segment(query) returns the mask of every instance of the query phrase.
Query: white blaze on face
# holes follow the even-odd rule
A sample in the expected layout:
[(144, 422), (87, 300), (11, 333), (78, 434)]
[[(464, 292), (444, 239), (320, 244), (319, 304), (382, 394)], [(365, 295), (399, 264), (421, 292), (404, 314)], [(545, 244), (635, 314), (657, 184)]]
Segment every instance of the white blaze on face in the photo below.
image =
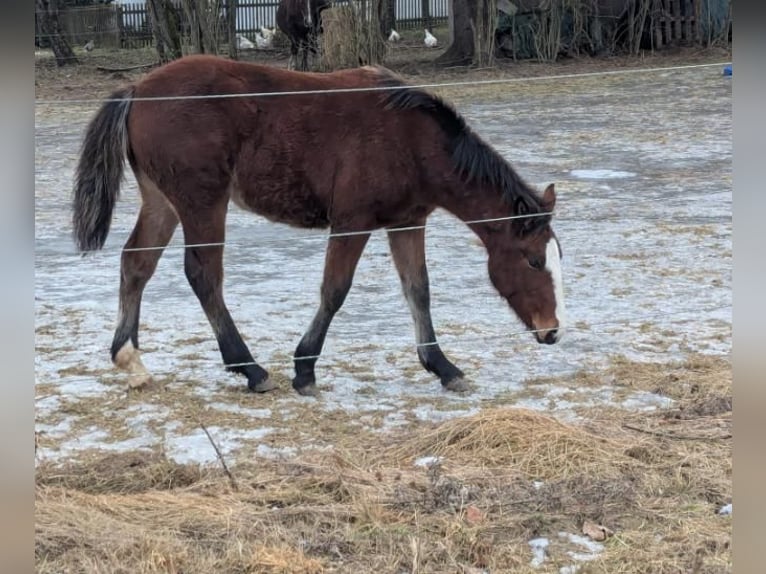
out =
[(557, 340), (561, 339), (564, 333), (566, 325), (566, 310), (564, 300), (563, 284), (561, 262), (561, 257), (557, 241), (552, 237), (548, 242), (546, 249), (546, 269), (551, 275), (554, 291), (556, 305), (555, 314), (558, 321)]

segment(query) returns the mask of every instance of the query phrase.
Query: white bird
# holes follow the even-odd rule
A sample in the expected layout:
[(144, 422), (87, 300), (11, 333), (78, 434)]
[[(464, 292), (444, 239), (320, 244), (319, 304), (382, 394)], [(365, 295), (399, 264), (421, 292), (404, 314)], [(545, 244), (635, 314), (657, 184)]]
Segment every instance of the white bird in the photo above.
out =
[(401, 38), (399, 34), (396, 30), (392, 29), (388, 39), (389, 42), (398, 42)]
[(95, 46), (93, 40), (89, 40), (84, 46), (85, 51), (89, 52), (93, 50)]
[(270, 42), (273, 42), (273, 39), (275, 34), (275, 30), (274, 28), (262, 27), (260, 30), (261, 34), (264, 38)]
[(241, 34), (236, 34), (237, 44), (238, 48), (244, 50), (250, 49), (254, 49), (255, 45), (249, 40)]
[(427, 47), (431, 48), (437, 46), (438, 42), (437, 38), (430, 33), (426, 28), (425, 30), (425, 38), (424, 43)]
[(256, 31), (255, 36), (255, 42), (258, 49), (267, 49), (272, 47), (272, 36), (265, 37), (267, 36), (262, 35), (260, 31)]

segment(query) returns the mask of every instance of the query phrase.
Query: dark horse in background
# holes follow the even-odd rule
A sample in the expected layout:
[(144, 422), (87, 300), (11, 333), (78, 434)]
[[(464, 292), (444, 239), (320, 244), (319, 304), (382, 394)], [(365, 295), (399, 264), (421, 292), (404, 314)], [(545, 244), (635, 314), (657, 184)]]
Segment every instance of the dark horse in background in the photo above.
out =
[[(113, 363), (131, 372), (137, 385), (151, 381), (137, 351), (141, 296), (178, 224), (182, 226), (185, 244), (184, 272), (214, 331), (226, 369), (245, 375), (250, 391), (261, 392), (275, 388), (266, 371), (253, 359), (223, 300), (223, 263), (226, 216), (230, 202), (272, 220), (302, 228), (330, 228), (318, 311), (295, 350), (293, 387), (301, 394), (316, 394), (315, 367), (329, 327), (351, 287), (354, 272), (372, 230), (386, 229), (393, 260), (414, 321), (419, 361), (449, 390), (464, 390), (463, 373), (444, 354), (436, 341), (430, 310), (429, 282), (425, 254), (425, 221), (436, 208), (443, 208), (465, 222), (487, 248), (489, 278), (496, 289), (541, 344), (559, 341), (565, 328), (560, 246), (550, 224), (556, 198), (552, 184), (541, 195), (521, 179), (508, 162), (478, 136), (452, 107), (425, 91), (409, 88), (385, 68), (365, 67), (324, 74), (296, 72), (208, 56), (186, 56), (153, 71), (138, 82), (118, 90), (102, 106), (88, 125), (76, 172), (73, 205), (74, 238), (81, 252), (102, 248), (108, 234), (126, 157), (135, 175), (142, 201), (137, 221), (122, 253), (118, 321), (111, 348)], [(204, 98), (208, 95), (267, 93), (293, 92), (285, 95)], [(344, 93), (317, 91), (372, 88)]]
[(331, 6), (331, 0), (280, 0), (276, 15), (276, 23), (280, 30), (290, 39), (290, 58), (288, 64), (288, 69), (293, 69), (297, 66), (300, 71), (308, 71), (308, 59), (309, 53), (316, 54), (318, 38), (322, 31), (321, 18), (322, 12)]

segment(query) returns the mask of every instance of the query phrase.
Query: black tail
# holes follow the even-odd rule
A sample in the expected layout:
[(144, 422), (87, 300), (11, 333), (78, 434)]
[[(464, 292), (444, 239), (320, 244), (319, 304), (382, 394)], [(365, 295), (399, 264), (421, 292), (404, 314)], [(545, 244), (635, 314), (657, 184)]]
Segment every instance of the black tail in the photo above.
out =
[(130, 86), (116, 91), (110, 97), (110, 101), (104, 103), (88, 126), (82, 146), (79, 162), (76, 170), (73, 203), (73, 224), (75, 241), (80, 251), (90, 251), (102, 248), (109, 232), (114, 207), (119, 195), (119, 189), (123, 174), (125, 158), (128, 151), (127, 121), (134, 89)]

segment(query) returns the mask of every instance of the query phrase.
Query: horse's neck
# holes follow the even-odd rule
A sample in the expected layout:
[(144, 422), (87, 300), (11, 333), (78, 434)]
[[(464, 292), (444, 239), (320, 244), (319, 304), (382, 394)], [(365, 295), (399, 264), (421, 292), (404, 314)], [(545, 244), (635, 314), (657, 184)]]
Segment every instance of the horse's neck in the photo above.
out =
[(469, 224), (470, 228), (477, 234), (482, 241), (486, 243), (489, 226), (485, 224), (471, 224), (475, 222), (501, 219), (512, 215), (512, 208), (502, 197), (499, 191), (489, 186), (481, 184), (464, 184), (456, 179), (455, 183), (451, 186), (442, 203), (442, 207), (450, 212), (464, 222)]

